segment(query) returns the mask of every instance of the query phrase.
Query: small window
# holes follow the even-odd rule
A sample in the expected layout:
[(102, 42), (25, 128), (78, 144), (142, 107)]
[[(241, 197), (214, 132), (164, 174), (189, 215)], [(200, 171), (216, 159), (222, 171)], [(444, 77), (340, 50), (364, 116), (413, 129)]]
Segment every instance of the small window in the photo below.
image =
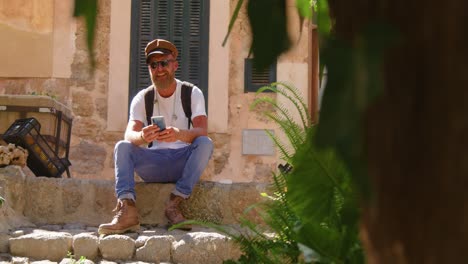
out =
[(244, 91), (245, 93), (250, 92), (256, 92), (260, 87), (267, 86), (273, 82), (276, 82), (276, 62), (269, 67), (263, 70), (259, 71), (255, 70), (253, 66), (253, 59), (249, 58), (246, 58), (244, 64), (245, 73), (244, 80), (245, 80)]

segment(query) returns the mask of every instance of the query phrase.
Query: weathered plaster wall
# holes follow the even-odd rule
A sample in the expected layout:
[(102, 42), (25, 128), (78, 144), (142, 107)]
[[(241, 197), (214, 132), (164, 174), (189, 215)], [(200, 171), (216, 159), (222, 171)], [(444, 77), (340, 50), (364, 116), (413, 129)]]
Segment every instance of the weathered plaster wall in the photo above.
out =
[(0, 76), (16, 77), (29, 76), (37, 76), (41, 77), (50, 75), (52, 70), (53, 18), (53, 0), (31, 0), (9, 1), (0, 1), (0, 36), (2, 36), (0, 43), (0, 61), (9, 63), (2, 63), (0, 66)]
[[(229, 135), (228, 140), (223, 146), (225, 150), (224, 155), (219, 156), (218, 166), (221, 170), (215, 174), (213, 179), (221, 181), (228, 179), (234, 181), (249, 181), (266, 182), (271, 181), (271, 170), (275, 169), (280, 161), (278, 156), (264, 156), (242, 155), (242, 130), (247, 129), (275, 129), (279, 136), (279, 131), (274, 123), (268, 119), (261, 113), (268, 109), (258, 108), (253, 111), (249, 109), (255, 98), (255, 93), (244, 93), (244, 59), (248, 57), (251, 41), (251, 34), (250, 27), (245, 6), (246, 2), (240, 11), (230, 36), (229, 46), (230, 50), (229, 83), (229, 118), (228, 127)], [(292, 47), (290, 51), (280, 57), (277, 64), (277, 80), (291, 83), (302, 91), (305, 99), (307, 95), (307, 61), (308, 55), (307, 51), (308, 37), (307, 25), (300, 25), (294, 1), (288, 1), (287, 10), (290, 20), (288, 21)], [(230, 9), (234, 10), (238, 0), (230, 0)], [(275, 97), (275, 95), (265, 94), (265, 96)], [(300, 36), (300, 27), (304, 35)]]
[[(109, 69), (111, 17), (111, 0), (99, 0), (95, 47), (96, 68), (91, 73), (85, 38), (85, 22), (80, 19), (70, 25), (71, 31), (58, 31), (57, 20), (47, 22), (55, 27), (52, 31), (59, 34), (61, 39), (73, 40), (70, 50), (71, 58), (69, 77), (55, 78), (51, 76), (44, 78), (0, 78), (0, 94), (17, 94), (46, 93), (54, 95), (58, 100), (71, 108), (74, 118), (70, 156), (72, 178), (105, 179), (113, 180), (114, 175), (113, 156), (113, 148), (116, 142), (123, 138), (123, 131), (111, 131), (107, 128), (109, 116), (108, 109), (112, 109), (113, 100), (108, 100), (110, 74)], [(223, 111), (227, 111), (227, 128), (222, 125), (226, 120), (222, 115), (214, 115), (218, 119), (215, 126), (221, 130), (210, 129), (210, 135), (214, 141), (215, 149), (212, 159), (202, 177), (203, 180), (230, 182), (269, 182), (271, 178), (271, 170), (277, 168), (278, 156), (242, 156), (242, 129), (253, 129), (275, 128), (274, 124), (267, 120), (261, 113), (263, 108), (253, 112), (248, 109), (256, 96), (252, 93), (244, 94), (244, 69), (243, 62), (248, 53), (251, 41), (247, 17), (244, 8), (236, 22), (227, 46), (217, 50), (229, 49), (228, 62), (228, 87), (216, 87), (216, 89), (227, 89), (228, 104), (215, 105)], [(307, 91), (307, 46), (308, 36), (304, 34), (298, 42), (299, 19), (293, 19), (290, 24), (295, 33), (291, 35), (293, 44), (297, 46), (278, 60), (278, 80), (300, 84), (301, 89)], [(217, 3), (217, 8), (229, 8), (229, 15), (233, 11), (237, 0), (227, 0), (223, 4)], [(11, 22), (23, 19), (24, 13), (6, 18), (0, 17)], [(64, 12), (68, 10), (55, 1), (55, 12)], [(217, 74), (215, 65), (210, 65), (210, 75)], [(294, 12), (294, 1), (290, 0), (288, 5), (293, 8), (287, 12)], [(35, 33), (40, 34), (42, 29), (33, 29)], [(309, 31), (303, 26), (303, 34)], [(0, 10), (5, 1), (0, 1)], [(4, 38), (3, 32), (0, 31), (0, 37)], [(43, 63), (35, 66), (42, 67)]]

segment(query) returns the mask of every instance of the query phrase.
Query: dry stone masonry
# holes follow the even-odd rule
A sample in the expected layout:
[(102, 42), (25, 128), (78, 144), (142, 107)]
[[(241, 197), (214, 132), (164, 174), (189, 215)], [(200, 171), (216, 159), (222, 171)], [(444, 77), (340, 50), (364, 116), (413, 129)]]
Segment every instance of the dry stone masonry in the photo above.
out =
[[(97, 229), (93, 227), (85, 227), (85, 229), (66, 229), (62, 226), (56, 225), (50, 225), (37, 228), (20, 228), (8, 234), (0, 235), (0, 244), (3, 245), (0, 256), (0, 260), (10, 263), (27, 263), (41, 261), (49, 261), (49, 263), (70, 263), (74, 260), (85, 259), (90, 263), (114, 262), (119, 263), (143, 262), (152, 263), (220, 263), (228, 259), (237, 259), (241, 253), (238, 246), (225, 236), (206, 228), (196, 227), (192, 232), (174, 231), (168, 231), (163, 228), (144, 226), (139, 233), (129, 233), (121, 235), (112, 235), (101, 237), (97, 236)], [(18, 257), (22, 257), (22, 261), (18, 261)]]
[[(228, 259), (237, 259), (241, 253), (238, 246), (229, 238), (211, 229), (197, 226), (190, 232), (177, 230), (169, 231), (165, 228), (167, 221), (164, 215), (164, 204), (174, 186), (173, 184), (155, 184), (137, 183), (137, 206), (139, 210), (142, 227), (138, 233), (129, 233), (121, 235), (97, 236), (97, 226), (112, 219), (113, 215), (112, 210), (115, 205), (114, 183), (110, 181), (64, 178), (52, 178), (27, 176), (19, 166), (7, 166), (0, 169), (0, 195), (6, 199), (0, 210), (0, 263), (183, 263), (194, 264), (220, 263)], [(189, 200), (185, 201), (182, 207), (189, 218), (217, 223), (237, 231), (240, 218), (245, 216), (243, 212), (249, 206), (262, 200), (260, 193), (267, 191), (267, 186), (259, 184), (224, 184), (209, 182), (199, 182)], [(260, 222), (259, 215), (247, 215), (251, 220)], [(79, 262), (80, 257), (86, 258)]]

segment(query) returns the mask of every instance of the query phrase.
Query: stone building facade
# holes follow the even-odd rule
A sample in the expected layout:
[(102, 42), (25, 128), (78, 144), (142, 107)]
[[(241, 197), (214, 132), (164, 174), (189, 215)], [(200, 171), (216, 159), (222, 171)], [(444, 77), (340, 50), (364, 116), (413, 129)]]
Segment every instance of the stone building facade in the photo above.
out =
[[(98, 13), (94, 46), (96, 66), (91, 70), (86, 41), (86, 27), (83, 18), (73, 19), (73, 0), (6, 0), (0, 2), (0, 55), (0, 94), (39, 94), (51, 96), (71, 109), (73, 118), (72, 135), (70, 150), (71, 172), (72, 178), (114, 179), (113, 150), (115, 143), (123, 138), (128, 112), (126, 107), (130, 99), (128, 95), (130, 65), (129, 61), (131, 9), (131, 0), (98, 0)], [(208, 103), (209, 133), (215, 144), (213, 157), (202, 177), (205, 181), (226, 182), (270, 182), (272, 172), (280, 162), (279, 155), (245, 155), (242, 150), (243, 132), (247, 129), (275, 129), (275, 125), (264, 117), (261, 109), (248, 110), (256, 95), (244, 92), (244, 60), (248, 55), (251, 38), (245, 6), (241, 11), (226, 45), (221, 45), (227, 31), (230, 18), (238, 0), (210, 1), (210, 19)], [(289, 82), (302, 91), (304, 98), (309, 98), (309, 65), (310, 25), (306, 23), (301, 24), (293, 0), (288, 0), (289, 25), (293, 47), (290, 51), (279, 58), (277, 65), (277, 80)]]

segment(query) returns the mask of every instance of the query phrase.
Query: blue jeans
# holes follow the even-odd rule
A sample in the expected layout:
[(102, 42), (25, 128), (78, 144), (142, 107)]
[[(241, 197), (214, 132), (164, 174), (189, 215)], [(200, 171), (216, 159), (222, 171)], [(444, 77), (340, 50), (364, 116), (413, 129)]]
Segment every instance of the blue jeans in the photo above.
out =
[(126, 198), (136, 200), (134, 173), (135, 172), (146, 182), (169, 183), (176, 183), (174, 194), (188, 198), (192, 192), (193, 188), (207, 165), (213, 151), (213, 144), (210, 138), (205, 136), (199, 136), (190, 145), (179, 149), (150, 149), (137, 146), (128, 141), (120, 141), (116, 144), (114, 152), (116, 185), (115, 187), (117, 198), (122, 199)]

